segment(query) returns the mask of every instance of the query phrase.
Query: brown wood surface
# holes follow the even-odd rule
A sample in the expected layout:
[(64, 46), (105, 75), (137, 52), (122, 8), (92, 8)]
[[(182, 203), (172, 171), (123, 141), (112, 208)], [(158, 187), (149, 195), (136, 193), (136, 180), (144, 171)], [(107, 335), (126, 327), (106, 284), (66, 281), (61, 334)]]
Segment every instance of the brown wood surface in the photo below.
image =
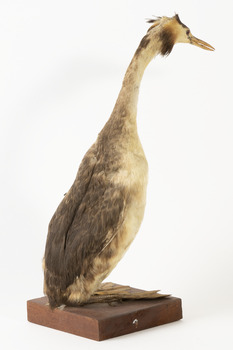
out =
[(78, 307), (66, 307), (62, 310), (59, 309), (51, 310), (47, 303), (49, 302), (46, 297), (26, 301), (27, 302), (28, 321), (41, 325), (99, 341), (153, 327), (182, 319), (182, 314), (181, 299), (173, 297), (169, 297), (152, 300), (128, 300), (110, 305), (106, 303), (98, 303), (86, 305)]

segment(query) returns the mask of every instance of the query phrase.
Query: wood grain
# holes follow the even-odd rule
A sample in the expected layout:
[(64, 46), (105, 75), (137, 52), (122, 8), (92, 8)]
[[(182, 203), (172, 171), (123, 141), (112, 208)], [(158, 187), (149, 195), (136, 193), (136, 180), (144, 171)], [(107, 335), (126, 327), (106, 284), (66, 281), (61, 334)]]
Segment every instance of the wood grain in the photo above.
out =
[(78, 307), (66, 307), (62, 310), (59, 309), (51, 310), (49, 306), (47, 297), (43, 297), (27, 301), (27, 307), (28, 321), (37, 324), (91, 339), (99, 341), (157, 326), (176, 321), (182, 319), (182, 314), (181, 299), (173, 297), (168, 297), (153, 300), (149, 299), (145, 300), (125, 300), (114, 304), (100, 303), (89, 304)]

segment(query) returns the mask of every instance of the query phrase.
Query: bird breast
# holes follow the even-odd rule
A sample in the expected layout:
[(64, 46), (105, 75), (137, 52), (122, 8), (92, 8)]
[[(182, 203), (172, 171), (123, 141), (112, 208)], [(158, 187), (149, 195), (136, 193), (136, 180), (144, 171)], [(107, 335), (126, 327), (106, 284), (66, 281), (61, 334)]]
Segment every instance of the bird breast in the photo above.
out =
[(109, 266), (109, 270), (107, 274), (112, 270), (123, 256), (135, 237), (141, 224), (144, 214), (146, 199), (146, 193), (148, 174), (148, 165), (143, 151), (139, 153), (126, 152), (121, 160), (122, 165), (118, 172), (109, 175), (110, 179), (109, 180), (117, 186), (119, 185), (124, 187), (126, 193), (128, 193), (129, 198), (125, 210), (123, 222), (116, 235), (109, 245), (106, 250), (111, 252), (111, 257), (108, 262)]

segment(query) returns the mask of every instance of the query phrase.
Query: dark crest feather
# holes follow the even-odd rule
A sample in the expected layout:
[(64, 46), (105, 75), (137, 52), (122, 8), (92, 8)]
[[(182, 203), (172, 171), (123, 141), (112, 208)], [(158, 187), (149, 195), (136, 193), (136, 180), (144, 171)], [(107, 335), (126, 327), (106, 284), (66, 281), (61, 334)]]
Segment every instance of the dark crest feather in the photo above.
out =
[(178, 14), (175, 14), (175, 17), (177, 21), (183, 28), (187, 28), (187, 26), (182, 22), (181, 21)]
[(160, 19), (162, 18), (160, 17), (156, 17), (153, 19), (148, 19), (150, 18), (146, 19), (147, 24), (148, 23), (154, 23)]

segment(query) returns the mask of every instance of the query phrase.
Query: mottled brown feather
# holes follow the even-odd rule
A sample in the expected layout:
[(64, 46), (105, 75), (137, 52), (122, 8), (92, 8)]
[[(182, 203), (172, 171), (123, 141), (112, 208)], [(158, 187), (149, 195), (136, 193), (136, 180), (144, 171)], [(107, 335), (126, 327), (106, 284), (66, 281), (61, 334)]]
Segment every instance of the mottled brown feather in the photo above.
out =
[[(127, 194), (124, 187), (113, 185), (108, 179), (108, 174), (113, 171), (117, 170), (119, 152), (114, 152), (111, 146), (113, 140), (107, 141), (105, 132), (88, 152), (84, 157), (73, 185), (60, 204), (50, 222), (45, 252), (45, 275), (46, 293), (48, 296), (51, 304), (56, 306), (66, 302), (67, 297), (62, 297), (68, 286), (74, 283), (75, 279), (81, 275), (85, 276), (90, 271), (93, 260), (107, 245), (111, 240), (121, 224), (126, 203)], [(108, 257), (112, 252), (107, 252)]]

